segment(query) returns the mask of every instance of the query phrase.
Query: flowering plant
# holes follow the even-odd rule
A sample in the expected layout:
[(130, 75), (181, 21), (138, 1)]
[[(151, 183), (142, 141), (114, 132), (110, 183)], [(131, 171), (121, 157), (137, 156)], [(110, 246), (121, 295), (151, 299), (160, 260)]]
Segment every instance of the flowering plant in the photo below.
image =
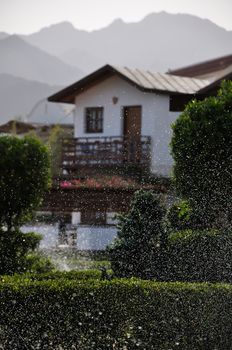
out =
[(63, 188), (137, 188), (141, 187), (140, 184), (133, 179), (114, 175), (115, 176), (103, 176), (94, 178), (76, 179), (61, 181), (60, 183), (60, 187)]

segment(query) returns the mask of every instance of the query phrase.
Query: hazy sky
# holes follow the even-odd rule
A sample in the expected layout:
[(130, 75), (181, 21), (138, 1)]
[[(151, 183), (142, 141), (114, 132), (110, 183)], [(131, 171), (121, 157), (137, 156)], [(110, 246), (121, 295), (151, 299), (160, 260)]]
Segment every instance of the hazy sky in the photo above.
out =
[(232, 31), (232, 0), (0, 0), (0, 31), (5, 31), (9, 33), (23, 33), (27, 34), (37, 31), (45, 26), (63, 21), (70, 21), (76, 28), (80, 29), (91, 30), (101, 28), (107, 25), (117, 18), (121, 18), (126, 22), (135, 22), (140, 20), (149, 13), (164, 11), (172, 13), (187, 13), (196, 15), (200, 17), (209, 19), (224, 28)]

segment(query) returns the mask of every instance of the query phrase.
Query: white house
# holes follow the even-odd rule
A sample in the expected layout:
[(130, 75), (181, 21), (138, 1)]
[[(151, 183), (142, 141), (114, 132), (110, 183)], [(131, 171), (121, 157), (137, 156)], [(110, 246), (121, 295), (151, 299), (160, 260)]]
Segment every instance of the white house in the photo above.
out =
[[(74, 122), (75, 138), (64, 145), (63, 160), (63, 173), (75, 176), (81, 169), (85, 169), (88, 175), (91, 168), (97, 170), (106, 167), (125, 167), (129, 165), (137, 166), (143, 169), (147, 169), (150, 173), (163, 176), (167, 176), (171, 173), (172, 163), (169, 146), (171, 138), (171, 125), (188, 102), (193, 98), (202, 99), (209, 95), (215, 94), (223, 78), (231, 79), (232, 75), (232, 55), (180, 69), (164, 74), (136, 69), (122, 68), (110, 65), (106, 65), (72, 85), (47, 98), (50, 102), (70, 103), (75, 105)], [(74, 214), (73, 219), (80, 218), (80, 214)]]
[[(170, 155), (169, 145), (171, 137), (171, 131), (170, 124), (175, 120), (186, 103), (194, 97), (202, 98), (209, 94), (212, 86), (219, 82), (226, 74), (225, 69), (215, 76), (205, 74), (205, 78), (185, 77), (168, 73), (164, 74), (126, 68), (121, 68), (110, 65), (106, 65), (72, 85), (49, 97), (49, 101), (75, 104), (74, 124), (75, 130), (75, 136), (78, 140), (78, 144), (85, 143), (79, 150), (79, 156), (90, 155), (90, 150), (97, 158), (88, 163), (93, 165), (100, 162), (100, 154), (104, 155), (105, 160), (102, 159), (102, 165), (106, 165), (107, 157), (112, 155), (111, 165), (120, 161), (119, 156), (124, 152), (125, 161), (125, 144), (120, 146), (120, 142), (128, 140), (126, 153), (131, 152), (126, 159), (143, 166), (148, 157), (147, 152), (150, 152), (150, 171), (155, 174), (169, 176), (172, 165), (172, 159)], [(85, 164), (83, 158), (79, 165)], [(107, 146), (104, 150), (104, 145), (107, 141)], [(87, 141), (89, 146), (84, 147)], [(149, 143), (149, 147), (144, 146)]]

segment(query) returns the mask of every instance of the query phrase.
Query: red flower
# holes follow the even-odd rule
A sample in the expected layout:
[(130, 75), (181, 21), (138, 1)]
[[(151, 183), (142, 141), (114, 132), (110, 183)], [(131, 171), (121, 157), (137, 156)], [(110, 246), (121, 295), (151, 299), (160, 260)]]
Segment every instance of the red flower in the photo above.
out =
[(63, 181), (60, 183), (60, 187), (63, 188), (67, 188), (72, 186), (72, 183), (68, 181)]

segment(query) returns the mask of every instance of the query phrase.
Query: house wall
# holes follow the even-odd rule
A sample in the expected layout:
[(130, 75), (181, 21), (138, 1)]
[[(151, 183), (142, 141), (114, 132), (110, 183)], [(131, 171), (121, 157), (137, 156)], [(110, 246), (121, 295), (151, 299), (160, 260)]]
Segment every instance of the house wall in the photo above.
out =
[(77, 226), (77, 250), (105, 250), (108, 245), (116, 238), (117, 234), (117, 229), (115, 225), (118, 223), (115, 219), (116, 212), (106, 212), (106, 226), (102, 225), (103, 226), (85, 225), (81, 224), (81, 212), (72, 212), (72, 224)]
[[(75, 131), (75, 137), (118, 136), (123, 135), (123, 120), (122, 115), (123, 107), (141, 105), (142, 107), (142, 130), (141, 132), (143, 136), (151, 136), (152, 142), (151, 172), (156, 174), (165, 175), (169, 175), (172, 165), (172, 159), (169, 150), (169, 145), (171, 137), (171, 130), (170, 125), (176, 118), (178, 113), (169, 112), (169, 96), (151, 93), (146, 93), (142, 92), (117, 76), (114, 76), (90, 88), (85, 92), (77, 96), (75, 101), (76, 107), (74, 119)], [(95, 134), (85, 133), (85, 107), (97, 107), (104, 107), (104, 129), (103, 133)], [(114, 105), (111, 98), (115, 96), (119, 101)]]
[(99, 226), (87, 225), (85, 226), (79, 226), (77, 229), (77, 249), (80, 250), (105, 250), (107, 246), (107, 245), (111, 244), (114, 239), (116, 238), (117, 234), (117, 228), (114, 226)]
[[(81, 225), (77, 227), (77, 246), (76, 246), (78, 250), (102, 250), (106, 249), (106, 246), (110, 244), (116, 238), (117, 234), (117, 228), (114, 226), (101, 226), (85, 225)], [(37, 232), (42, 235), (42, 239), (40, 243), (40, 249), (53, 249), (57, 248), (59, 240), (58, 237), (59, 233), (58, 224), (52, 225), (40, 224), (35, 225), (31, 225), (23, 226), (22, 229), (23, 232)]]

